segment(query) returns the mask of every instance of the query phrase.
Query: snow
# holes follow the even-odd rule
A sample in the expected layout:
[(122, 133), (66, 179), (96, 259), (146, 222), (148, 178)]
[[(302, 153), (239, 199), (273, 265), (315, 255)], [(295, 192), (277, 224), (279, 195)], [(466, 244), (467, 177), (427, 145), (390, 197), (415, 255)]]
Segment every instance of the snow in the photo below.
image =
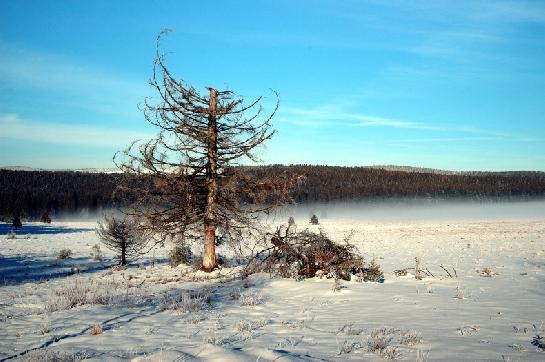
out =
[[(159, 248), (126, 269), (113, 268), (115, 254), (102, 248), (105, 258), (97, 262), (90, 257), (91, 247), (100, 243), (94, 231), (97, 222), (58, 222), (48, 226), (36, 223), (25, 224), (15, 239), (6, 238), (8, 224), (0, 225), (0, 360), (26, 353), (22, 358), (41, 360), (47, 351), (58, 350), (93, 361), (128, 360), (147, 361), (202, 360), (213, 361), (301, 361), (385, 360), (379, 353), (369, 351), (369, 343), (380, 327), (401, 360), (487, 360), (540, 361), (545, 359), (545, 351), (532, 343), (536, 337), (545, 335), (544, 303), (545, 299), (545, 217), (541, 214), (530, 216), (496, 215), (492, 218), (424, 218), (383, 220), (330, 215), (320, 218), (320, 226), (310, 226), (305, 218), (297, 216), (298, 228), (322, 229), (336, 241), (353, 231), (352, 240), (367, 259), (375, 258), (385, 272), (385, 283), (342, 282), (341, 292), (333, 292), (333, 280), (316, 279), (298, 281), (272, 278), (267, 274), (252, 275), (246, 281), (234, 278), (241, 267), (228, 268), (209, 274), (193, 271), (191, 266), (169, 267), (166, 256), (169, 247)], [(415, 258), (433, 275), (417, 281), (411, 273), (396, 277), (394, 270), (415, 266)], [(78, 291), (87, 297), (81, 305), (70, 308), (68, 303)], [(61, 249), (72, 249), (71, 259), (57, 260)], [(401, 343), (403, 334), (418, 336), (415, 344)], [(90, 329), (98, 323), (104, 332), (93, 336)], [(450, 278), (440, 265), (457, 272), (457, 278)], [(487, 267), (492, 273), (490, 277), (480, 275)], [(210, 300), (197, 299), (209, 292)]]

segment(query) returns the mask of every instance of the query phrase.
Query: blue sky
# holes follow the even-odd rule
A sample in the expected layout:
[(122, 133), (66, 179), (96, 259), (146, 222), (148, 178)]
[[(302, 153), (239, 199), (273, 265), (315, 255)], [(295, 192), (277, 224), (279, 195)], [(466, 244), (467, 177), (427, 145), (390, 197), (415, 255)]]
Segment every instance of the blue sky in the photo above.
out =
[(0, 1), (0, 166), (17, 165), (46, 168), (112, 167), (112, 155), (135, 139), (149, 139), (157, 131), (146, 123), (137, 105), (155, 92), (146, 84), (150, 76), (157, 33), (165, 26), (173, 30), (163, 43), (172, 72), (204, 91), (206, 86), (229, 88), (250, 99), (264, 94), (269, 105), (274, 101), (270, 88), (280, 92), (280, 110), (272, 122), (278, 133), (258, 152), (264, 163), (297, 163), (357, 166), (390, 164), (458, 170), (545, 170), (545, 1), (402, 1), (398, 0), (294, 1), (18, 1)]

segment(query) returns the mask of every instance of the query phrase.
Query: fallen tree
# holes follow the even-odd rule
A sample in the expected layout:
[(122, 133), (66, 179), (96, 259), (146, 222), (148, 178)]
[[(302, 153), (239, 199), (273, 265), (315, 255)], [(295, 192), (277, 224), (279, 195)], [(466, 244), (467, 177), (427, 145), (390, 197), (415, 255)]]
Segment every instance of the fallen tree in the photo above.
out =
[(323, 232), (316, 233), (308, 230), (297, 232), (288, 226), (287, 228), (278, 228), (274, 234), (268, 234), (271, 246), (259, 252), (248, 264), (246, 269), (249, 273), (260, 271), (271, 273), (286, 278), (302, 279), (306, 278), (319, 277), (348, 280), (354, 279), (358, 281), (371, 281), (378, 282), (383, 281), (383, 274), (378, 264), (373, 260), (368, 264), (358, 252), (355, 246), (349, 242), (350, 237), (345, 238), (344, 243), (335, 243)]

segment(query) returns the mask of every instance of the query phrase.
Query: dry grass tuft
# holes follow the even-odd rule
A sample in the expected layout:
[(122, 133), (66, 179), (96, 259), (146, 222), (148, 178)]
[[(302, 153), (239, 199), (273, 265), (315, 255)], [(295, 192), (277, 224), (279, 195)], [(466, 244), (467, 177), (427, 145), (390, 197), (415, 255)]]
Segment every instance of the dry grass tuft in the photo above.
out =
[(97, 261), (101, 261), (103, 258), (103, 254), (98, 244), (96, 244), (92, 247), (91, 248), (90, 255), (93, 260)]
[(498, 274), (498, 273), (494, 271), (490, 268), (488, 267), (486, 267), (480, 271), (479, 274), (480, 276), (485, 277), (490, 277), (497, 276)]
[(402, 331), (400, 337), (399, 342), (400, 344), (410, 346), (422, 343), (423, 340), (422, 335), (420, 332), (413, 330), (405, 330), (407, 331)]
[(132, 288), (133, 292), (129, 294), (129, 290), (126, 285), (120, 283), (109, 281), (104, 282), (88, 279), (78, 278), (72, 283), (68, 283), (64, 286), (54, 291), (45, 303), (45, 312), (53, 312), (70, 309), (86, 305), (116, 305), (120, 304), (129, 305), (137, 305), (142, 302), (142, 296), (137, 294), (137, 288)]
[(237, 322), (235, 326), (238, 333), (239, 332), (245, 334), (250, 334), (254, 331), (259, 329), (265, 326), (269, 323), (269, 321), (265, 319), (257, 321), (251, 321), (241, 320)]
[(103, 330), (101, 326), (102, 325), (96, 324), (92, 326), (90, 331), (89, 334), (92, 335), (99, 335), (103, 333)]
[(84, 354), (76, 353), (78, 354), (71, 354), (62, 350), (56, 349), (39, 349), (28, 353), (15, 359), (15, 361), (22, 362), (77, 362), (85, 360), (88, 357)]
[(264, 298), (262, 294), (258, 292), (250, 292), (246, 293), (241, 293), (238, 300), (239, 300), (240, 306), (256, 306), (264, 303)]
[(60, 250), (57, 256), (58, 259), (63, 260), (67, 259), (71, 257), (73, 253), (72, 252), (70, 249), (64, 249)]
[(336, 334), (339, 335), (343, 334), (346, 335), (352, 336), (359, 335), (363, 332), (363, 329), (359, 328), (355, 328), (353, 324), (351, 322), (350, 324), (346, 324), (338, 330)]
[(205, 305), (211, 303), (211, 294), (209, 288), (203, 288), (196, 291), (184, 291), (179, 294), (175, 295), (166, 296), (163, 302), (163, 310), (169, 310), (174, 311), (180, 314), (197, 312), (204, 309)]

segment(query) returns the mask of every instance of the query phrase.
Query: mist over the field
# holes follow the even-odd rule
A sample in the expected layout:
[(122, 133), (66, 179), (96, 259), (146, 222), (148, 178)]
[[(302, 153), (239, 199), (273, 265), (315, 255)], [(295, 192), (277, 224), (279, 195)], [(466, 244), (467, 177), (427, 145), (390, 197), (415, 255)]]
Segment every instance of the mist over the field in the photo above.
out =
[(419, 221), (423, 222), (444, 221), (470, 221), (534, 219), (545, 219), (545, 199), (540, 199), (479, 201), (459, 199), (449, 200), (427, 199), (395, 199), (349, 202), (318, 203), (293, 205), (281, 209), (274, 215), (269, 216), (267, 220), (281, 222), (292, 216), (298, 224), (308, 223), (314, 213), (319, 220), (350, 219), (363, 222), (406, 222)]
[[(474, 220), (481, 221), (532, 219), (545, 219), (545, 199), (541, 198), (527, 199), (514, 199), (484, 200), (480, 201), (464, 199), (391, 199), (356, 201), (299, 204), (283, 206), (269, 215), (263, 216), (262, 219), (268, 222), (277, 223), (286, 222), (291, 215), (299, 225), (309, 223), (310, 217), (314, 214), (321, 220), (348, 219), (364, 222), (406, 222), (462, 221), (466, 222)], [(53, 215), (54, 221), (93, 221), (101, 219), (106, 215), (120, 215), (120, 210), (113, 208), (107, 208), (96, 211), (84, 209), (75, 213), (63, 212)]]

